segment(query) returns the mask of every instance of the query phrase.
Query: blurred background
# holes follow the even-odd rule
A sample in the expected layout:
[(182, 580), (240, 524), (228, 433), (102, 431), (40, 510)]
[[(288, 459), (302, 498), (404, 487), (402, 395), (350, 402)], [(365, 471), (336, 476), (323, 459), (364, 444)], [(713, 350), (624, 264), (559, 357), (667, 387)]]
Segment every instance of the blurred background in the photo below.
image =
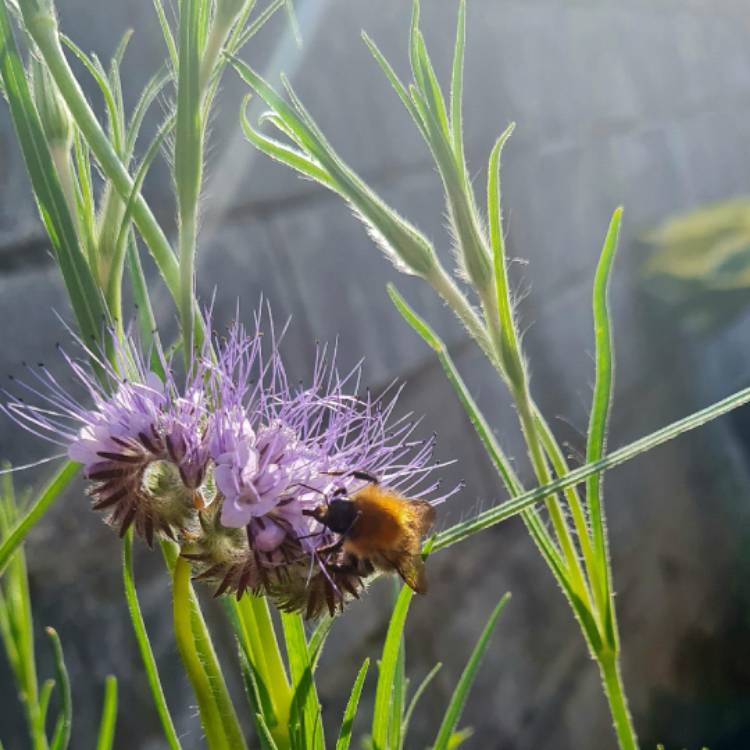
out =
[[(617, 367), (609, 448), (620, 446), (750, 383), (750, 293), (736, 283), (725, 313), (721, 290), (679, 285), (680, 251), (657, 263), (665, 239), (651, 231), (674, 214), (750, 192), (750, 15), (744, 0), (469, 0), (464, 114), (469, 164), (481, 196), (490, 146), (511, 120), (518, 126), (503, 155), (503, 194), (508, 240), (536, 397), (575, 462), (582, 451), (593, 377), (590, 299), (594, 269), (611, 211), (625, 205), (624, 229), (612, 287)], [(438, 431), (438, 458), (457, 458), (445, 481), (467, 480), (466, 488), (441, 510), (441, 526), (503, 500), (500, 483), (434, 358), (389, 304), (383, 288), (389, 279), (438, 328), (503, 444), (530, 485), (531, 477), (509, 400), (479, 353), (427, 288), (394, 272), (338, 198), (256, 154), (239, 133), (238, 112), (244, 86), (229, 73), (212, 127), (198, 277), (204, 301), (215, 291), (218, 322), (230, 320), (238, 297), (247, 318), (264, 293), (278, 318), (293, 317), (284, 347), (291, 378), (308, 377), (316, 340), (338, 340), (343, 365), (365, 356), (365, 380), (376, 390), (398, 378), (407, 382), (401, 408), (425, 414), (425, 432)], [(643, 747), (738, 749), (750, 747), (750, 412), (743, 409), (611, 472), (605, 485), (626, 684)], [(430, 560), (431, 593), (411, 608), (406, 669), (416, 685), (438, 659), (445, 664), (415, 716), (410, 747), (424, 747), (434, 738), (433, 718), (445, 705), (476, 638), (499, 596), (513, 591), (462, 721), (476, 730), (468, 748), (589, 750), (616, 747), (599, 678), (563, 597), (517, 518), (442, 553)], [(298, 47), (282, 13), (252, 42), (246, 58), (275, 82), (283, 69), (339, 153), (382, 195), (429, 236), (448, 259), (441, 186), (420, 136), (359, 37), (364, 27), (405, 79), (410, 6), (407, 0), (295, 0), (304, 42)], [(28, 552), (37, 626), (54, 625), (61, 635), (75, 688), (74, 748), (92, 747), (105, 674), (115, 673), (122, 682), (117, 748), (164, 747), (122, 595), (119, 543), (92, 512), (79, 484), (64, 497), (30, 537)], [(51, 259), (5, 107), (0, 110), (0, 372), (19, 372), (22, 360), (41, 361), (65, 378), (54, 343), (67, 337), (55, 315), (70, 318), (63, 288)], [(125, 29), (136, 30), (122, 70), (130, 105), (165, 53), (150, 0), (57, 0), (62, 28), (78, 45), (108, 61)], [(319, 673), (320, 697), (331, 718), (339, 716), (363, 656), (379, 654), (390, 608), (391, 586), (382, 580), (335, 625)], [(169, 593), (159, 555), (140, 548), (136, 562), (141, 599), (171, 706), (187, 750), (201, 747), (201, 732), (171, 636)], [(452, 53), (456, 1), (425, 0), (422, 24), (434, 62), (446, 82)], [(25, 747), (22, 719), (6, 663), (0, 658), (0, 734), (7, 750)], [(0, 425), (0, 456), (22, 464), (52, 451), (5, 420)], [(156, 166), (146, 192), (168, 226), (174, 217), (167, 171)], [(160, 319), (174, 326), (175, 310), (153, 274)], [(17, 486), (39, 486), (51, 469), (17, 475)], [(729, 261), (741, 263), (745, 244), (734, 243)], [(94, 84), (82, 74), (93, 104), (102, 111)], [(717, 271), (713, 265), (694, 273), (692, 281)], [(362, 718), (374, 697), (366, 684)], [(41, 651), (42, 672), (50, 670), (49, 653)], [(226, 653), (233, 649), (229, 634), (222, 631)]]

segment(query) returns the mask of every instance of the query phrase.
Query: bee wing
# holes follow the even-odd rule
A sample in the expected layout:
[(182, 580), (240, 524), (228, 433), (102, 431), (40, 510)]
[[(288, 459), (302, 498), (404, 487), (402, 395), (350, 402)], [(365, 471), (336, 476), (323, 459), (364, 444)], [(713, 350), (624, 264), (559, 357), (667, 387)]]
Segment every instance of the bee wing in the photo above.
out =
[(436, 512), (434, 507), (429, 502), (422, 500), (410, 500), (410, 508), (412, 512), (416, 529), (420, 538), (425, 536), (435, 522)]
[(395, 567), (399, 574), (407, 585), (417, 594), (427, 594), (427, 583), (425, 567), (422, 557), (418, 553), (413, 555), (405, 555), (401, 557)]

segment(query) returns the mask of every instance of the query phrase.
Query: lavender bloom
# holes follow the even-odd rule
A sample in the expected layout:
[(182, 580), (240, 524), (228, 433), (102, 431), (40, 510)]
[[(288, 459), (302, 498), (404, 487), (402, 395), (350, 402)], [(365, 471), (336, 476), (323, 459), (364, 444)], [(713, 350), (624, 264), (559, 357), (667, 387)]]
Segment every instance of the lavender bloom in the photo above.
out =
[[(271, 332), (269, 351), (265, 353), (256, 316), (256, 333), (250, 336), (236, 324), (217, 348), (214, 372), (217, 405), (212, 421), (210, 449), (221, 507), (212, 509), (211, 533), (195, 537), (185, 554), (203, 566), (199, 577), (218, 583), (218, 591), (268, 593), (283, 609), (304, 610), (309, 618), (317, 615), (327, 606), (332, 613), (363, 588), (363, 578), (373, 570), (365, 568), (354, 572), (341, 565), (339, 537), (310, 517), (310, 512), (336, 494), (353, 494), (367, 483), (353, 474), (369, 474), (391, 489), (415, 499), (433, 494), (439, 484), (428, 480), (435, 467), (431, 460), (435, 440), (417, 441), (412, 438), (417, 423), (407, 417), (393, 418), (398, 391), (377, 397), (356, 395), (361, 377), (360, 365), (341, 377), (333, 360), (328, 364), (324, 348), (317, 353), (311, 385), (291, 387)], [(219, 526), (240, 545), (222, 544), (217, 551), (214, 539)], [(231, 534), (233, 528), (245, 530), (243, 537)], [(432, 499), (437, 504), (446, 496)]]
[(21, 388), (36, 397), (40, 404), (32, 404), (13, 396), (3, 410), (20, 425), (51, 442), (65, 446), (70, 459), (83, 464), (84, 474), (92, 483), (89, 493), (93, 499), (93, 509), (107, 511), (107, 523), (118, 528), (121, 536), (131, 526), (152, 545), (155, 532), (173, 538), (192, 522), (208, 463), (207, 413), (202, 383), (205, 372), (200, 364), (189, 375), (183, 388), (179, 386), (162, 351), (158, 352), (166, 376), (163, 382), (149, 367), (131, 339), (121, 344), (115, 343), (114, 365), (81, 344), (85, 354), (97, 364), (109, 387), (103, 385), (87, 363), (77, 361), (63, 352), (63, 356), (93, 406), (87, 406), (74, 396), (44, 367), (28, 368), (32, 382), (17, 381)]

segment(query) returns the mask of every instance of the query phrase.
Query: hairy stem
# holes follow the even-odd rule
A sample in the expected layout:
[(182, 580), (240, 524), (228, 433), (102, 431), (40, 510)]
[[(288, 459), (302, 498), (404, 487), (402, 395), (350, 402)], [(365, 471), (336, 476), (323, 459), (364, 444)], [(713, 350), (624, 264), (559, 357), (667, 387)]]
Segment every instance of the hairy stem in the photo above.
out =
[(621, 750), (638, 750), (638, 743), (637, 738), (628, 707), (617, 654), (609, 652), (598, 660), (606, 694), (608, 699), (615, 730)]

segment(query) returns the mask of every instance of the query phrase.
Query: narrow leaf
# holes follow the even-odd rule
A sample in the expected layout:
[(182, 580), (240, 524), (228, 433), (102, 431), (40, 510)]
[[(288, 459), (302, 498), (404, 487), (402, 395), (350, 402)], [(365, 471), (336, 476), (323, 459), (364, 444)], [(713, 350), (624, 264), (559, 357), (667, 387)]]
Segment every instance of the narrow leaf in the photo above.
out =
[[(593, 292), (593, 309), (595, 344), (595, 381), (588, 433), (586, 459), (589, 464), (598, 461), (604, 455), (608, 423), (612, 397), (613, 375), (613, 357), (612, 332), (608, 301), (609, 281), (618, 242), (622, 211), (619, 207), (613, 214), (604, 243), (595, 276)], [(586, 485), (586, 494), (594, 540), (595, 551), (606, 573), (606, 544), (601, 499), (602, 475), (598, 474), (588, 478)]]
[(463, 173), (465, 167), (465, 160), (463, 143), (462, 107), (465, 46), (465, 15), (466, 9), (465, 0), (459, 0), (459, 5), (456, 36), (452, 69), (450, 97), (450, 110), (451, 132), (454, 153), (456, 161)]
[(409, 587), (404, 585), (394, 607), (383, 648), (379, 669), (372, 728), (372, 741), (374, 750), (391, 750), (392, 746), (389, 734), (389, 728), (391, 713), (391, 703), (393, 699), (394, 681), (397, 675), (398, 658), (401, 641), (406, 619), (413, 594)]
[(70, 741), (72, 722), (72, 696), (69, 678), (65, 662), (61, 643), (57, 633), (53, 628), (47, 627), (46, 632), (50, 639), (53, 647), (56, 679), (61, 690), (62, 700), (62, 708), (50, 746), (50, 750), (66, 750)]
[(425, 677), (416, 689), (407, 709), (404, 718), (402, 730), (402, 737), (405, 742), (412, 717), (420, 699), (434, 678), (443, 666), (439, 661)]
[(354, 720), (356, 716), (359, 701), (369, 666), (369, 658), (366, 658), (359, 671), (355, 680), (344, 714), (336, 745), (335, 750), (348, 750), (350, 744)]
[(454, 733), (485, 652), (489, 644), (490, 638), (500, 614), (510, 597), (510, 593), (506, 593), (495, 608), (486, 626), (475, 647), (456, 687), (437, 735), (433, 750), (449, 750), (451, 737)]
[(67, 461), (50, 482), (42, 493), (25, 514), (16, 523), (12, 530), (4, 538), (0, 547), (0, 575), (1, 577), (9, 560), (29, 532), (44, 515), (67, 486), (78, 473), (80, 465), (74, 462)]
[(172, 68), (176, 71), (178, 67), (178, 55), (175, 40), (161, 0), (153, 0), (154, 7), (164, 39)]
[(321, 617), (309, 639), (308, 646), (313, 672), (315, 672), (325, 644), (335, 619), (327, 613)]
[(97, 742), (96, 750), (109, 750), (113, 747), (117, 715), (117, 679), (111, 675), (106, 678), (105, 687), (104, 700)]
[(407, 90), (401, 82), (390, 64), (370, 37), (363, 30), (362, 37), (376, 61), (381, 68), (394, 89), (425, 139), (427, 139), (427, 133), (426, 126), (412, 100)]
[(319, 748), (323, 750), (325, 746), (319, 701), (312, 675), (312, 666), (301, 617), (295, 613), (282, 613), (281, 617), (287, 652), (287, 657), (294, 694), (290, 722), (294, 722), (299, 726), (303, 748)]

